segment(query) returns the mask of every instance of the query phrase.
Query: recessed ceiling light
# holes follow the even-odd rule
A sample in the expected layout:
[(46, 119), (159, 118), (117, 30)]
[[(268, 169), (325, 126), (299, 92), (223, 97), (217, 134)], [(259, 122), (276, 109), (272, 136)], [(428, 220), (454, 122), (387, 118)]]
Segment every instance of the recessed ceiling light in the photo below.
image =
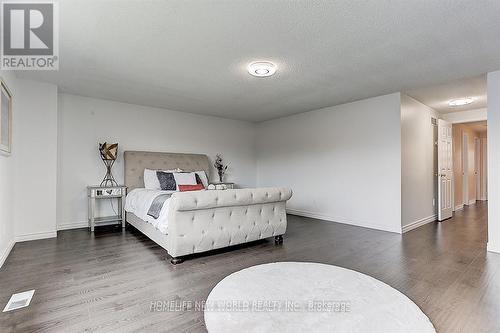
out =
[(456, 99), (449, 101), (448, 105), (451, 107), (457, 107), (466, 105), (470, 104), (474, 102), (474, 98), (470, 97), (468, 97), (464, 98)]
[(258, 62), (253, 62), (249, 64), (247, 69), (248, 69), (249, 74), (250, 74), (257, 77), (265, 77), (272, 76), (276, 71), (276, 65), (270, 62), (264, 61), (256, 61)]

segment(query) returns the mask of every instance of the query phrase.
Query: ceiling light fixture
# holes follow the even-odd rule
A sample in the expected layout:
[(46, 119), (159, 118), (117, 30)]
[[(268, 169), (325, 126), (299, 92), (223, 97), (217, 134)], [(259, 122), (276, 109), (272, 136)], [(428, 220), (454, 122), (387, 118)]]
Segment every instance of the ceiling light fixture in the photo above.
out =
[(250, 74), (257, 77), (267, 77), (271, 76), (275, 73), (277, 68), (276, 65), (270, 62), (264, 61), (256, 61), (258, 62), (253, 62), (249, 64), (247, 69), (248, 69), (249, 74)]
[(449, 101), (448, 105), (451, 107), (455, 107), (464, 106), (470, 104), (474, 102), (474, 98), (470, 97), (465, 97), (467, 98), (462, 98), (451, 100)]

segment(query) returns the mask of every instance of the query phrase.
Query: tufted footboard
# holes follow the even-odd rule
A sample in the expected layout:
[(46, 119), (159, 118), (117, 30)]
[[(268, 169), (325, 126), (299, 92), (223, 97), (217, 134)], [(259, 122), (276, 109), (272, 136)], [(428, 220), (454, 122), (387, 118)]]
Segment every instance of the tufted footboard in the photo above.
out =
[(284, 188), (256, 188), (258, 189), (212, 190), (197, 192), (182, 192), (173, 194), (170, 204), (168, 220), (167, 243), (169, 255), (176, 257), (202, 252), (275, 236), (279, 236), (285, 233), (287, 224), (286, 215), (286, 201), (291, 198), (292, 193), (290, 189)]

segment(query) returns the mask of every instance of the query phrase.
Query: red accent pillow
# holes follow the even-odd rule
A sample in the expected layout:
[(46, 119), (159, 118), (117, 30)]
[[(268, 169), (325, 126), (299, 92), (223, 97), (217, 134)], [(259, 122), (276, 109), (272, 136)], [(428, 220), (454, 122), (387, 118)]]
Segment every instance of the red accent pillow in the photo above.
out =
[(203, 190), (204, 188), (203, 184), (197, 184), (195, 185), (178, 185), (180, 193), (181, 192), (188, 191), (192, 191)]

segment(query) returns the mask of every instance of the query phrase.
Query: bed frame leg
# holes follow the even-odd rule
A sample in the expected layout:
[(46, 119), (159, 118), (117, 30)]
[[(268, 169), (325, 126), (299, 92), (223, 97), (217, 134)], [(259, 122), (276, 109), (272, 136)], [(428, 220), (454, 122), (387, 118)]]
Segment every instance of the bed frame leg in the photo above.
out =
[(276, 245), (283, 244), (283, 236), (281, 235), (277, 236), (275, 236), (275, 243)]
[(172, 257), (170, 261), (172, 265), (176, 265), (182, 263), (184, 260), (182, 258), (176, 257)]

